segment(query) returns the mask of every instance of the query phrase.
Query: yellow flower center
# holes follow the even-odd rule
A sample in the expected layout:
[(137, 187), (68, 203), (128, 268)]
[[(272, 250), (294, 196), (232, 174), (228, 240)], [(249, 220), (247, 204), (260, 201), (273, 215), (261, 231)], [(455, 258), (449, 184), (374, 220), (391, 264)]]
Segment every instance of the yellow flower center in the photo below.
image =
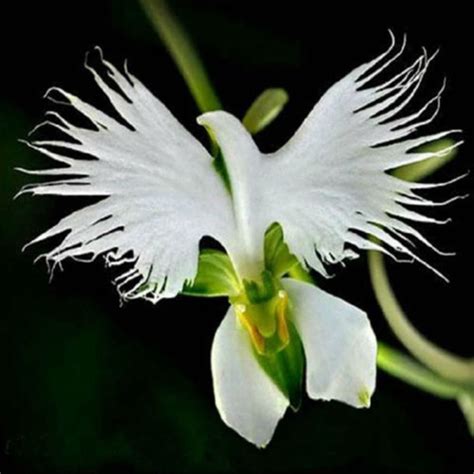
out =
[(275, 353), (285, 348), (288, 344), (290, 339), (287, 321), (287, 313), (289, 301), (287, 291), (280, 289), (274, 296), (266, 301), (257, 303), (252, 303), (244, 294), (240, 296), (234, 305), (235, 312), (242, 326), (246, 329), (257, 352), (262, 355), (267, 355)]

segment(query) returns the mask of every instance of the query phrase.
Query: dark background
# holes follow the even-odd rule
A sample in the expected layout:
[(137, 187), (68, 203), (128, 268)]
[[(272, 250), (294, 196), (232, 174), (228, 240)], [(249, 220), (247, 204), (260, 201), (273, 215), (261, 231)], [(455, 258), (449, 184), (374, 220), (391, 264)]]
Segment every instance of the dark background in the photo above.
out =
[[(33, 2), (3, 4), (0, 42), (3, 85), (0, 94), (0, 233), (1, 237), (0, 402), (0, 474), (20, 473), (263, 472), (411, 472), (415, 473), (472, 472), (472, 441), (456, 403), (436, 399), (380, 372), (371, 410), (357, 410), (335, 403), (305, 401), (299, 413), (286, 415), (267, 450), (257, 450), (224, 425), (214, 407), (209, 360), (212, 337), (227, 308), (227, 301), (181, 298), (155, 305), (135, 301), (121, 307), (101, 258), (92, 264), (68, 263), (50, 284), (44, 263), (31, 263), (40, 249), (20, 253), (22, 245), (81, 203), (79, 199), (21, 198), (12, 202), (12, 195), (29, 179), (12, 170), (14, 166), (37, 168), (48, 162), (16, 141), (38, 123), (50, 104), (40, 98), (48, 87), (58, 84), (90, 101), (104, 104), (83, 65), (84, 53), (100, 44), (107, 58), (119, 66), (128, 57), (130, 69), (157, 95), (194, 134), (204, 140), (203, 131), (195, 124), (196, 107), (175, 67), (136, 2), (85, 0), (71, 3)], [(471, 168), (473, 128), (472, 29), (470, 12), (452, 3), (419, 14), (401, 5), (374, 10), (311, 2), (286, 2), (282, 8), (271, 2), (181, 1), (171, 3), (196, 43), (226, 109), (241, 117), (256, 95), (266, 87), (281, 86), (289, 92), (290, 101), (282, 116), (256, 139), (265, 151), (283, 145), (323, 92), (346, 72), (384, 50), (388, 43), (387, 28), (410, 35), (407, 58), (412, 59), (422, 46), (442, 50), (426, 84), (427, 92), (439, 86), (445, 74), (449, 78), (443, 108), (435, 127), (463, 128), (466, 141), (457, 159), (436, 175), (436, 179), (446, 180)], [(472, 356), (472, 216), (474, 196), (435, 212), (436, 216), (453, 216), (451, 224), (421, 229), (442, 248), (457, 251), (456, 258), (443, 258), (427, 252), (424, 256), (451, 279), (449, 286), (418, 265), (389, 264), (394, 284), (413, 323), (435, 342), (462, 355)], [(368, 280), (364, 257), (340, 270), (336, 279), (320, 282), (323, 287), (367, 310), (379, 338), (398, 346), (375, 303)], [(438, 195), (462, 194), (472, 189), (472, 176)]]

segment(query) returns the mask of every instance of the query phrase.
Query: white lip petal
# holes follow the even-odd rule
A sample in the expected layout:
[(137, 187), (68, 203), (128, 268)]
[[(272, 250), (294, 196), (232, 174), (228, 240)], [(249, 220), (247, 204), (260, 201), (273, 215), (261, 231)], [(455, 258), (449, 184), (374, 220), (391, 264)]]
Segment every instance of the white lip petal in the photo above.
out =
[(376, 378), (376, 339), (366, 315), (363, 311), (339, 298), (335, 297), (312, 285), (286, 278), (283, 282), (292, 303), (292, 317), (303, 344), (306, 360), (306, 379), (308, 396), (314, 399), (337, 400), (356, 407), (367, 407), (370, 403), (370, 397), (374, 391)]
[(66, 233), (61, 243), (44, 256), (52, 267), (67, 258), (93, 258), (104, 253), (110, 265), (124, 263), (129, 265), (116, 281), (121, 296), (126, 299), (142, 297), (155, 301), (162, 297), (171, 297), (178, 294), (186, 280), (192, 280), (196, 273), (200, 238), (206, 235), (214, 237), (225, 245), (232, 239), (234, 223), (230, 196), (212, 164), (212, 158), (201, 144), (189, 134), (161, 102), (152, 95), (135, 77), (128, 73), (122, 74), (108, 62), (102, 60), (103, 76), (85, 64), (119, 116), (118, 120), (57, 87), (47, 92), (54, 95), (54, 102), (66, 103), (88, 118), (93, 128), (75, 126), (55, 112), (49, 114), (50, 119), (47, 123), (61, 130), (69, 139), (40, 141), (28, 144), (61, 164), (60, 168), (48, 169), (32, 173), (55, 176), (54, 181), (25, 186), (20, 193), (102, 197), (101, 201), (76, 211), (36, 238), (33, 243), (61, 234)]
[(259, 365), (253, 354), (248, 334), (239, 324), (231, 306), (219, 327), (214, 338), (211, 354), (211, 364), (216, 405), (224, 422), (247, 440), (260, 447), (266, 446), (272, 437), (278, 422), (283, 416), (289, 403), (288, 401)]

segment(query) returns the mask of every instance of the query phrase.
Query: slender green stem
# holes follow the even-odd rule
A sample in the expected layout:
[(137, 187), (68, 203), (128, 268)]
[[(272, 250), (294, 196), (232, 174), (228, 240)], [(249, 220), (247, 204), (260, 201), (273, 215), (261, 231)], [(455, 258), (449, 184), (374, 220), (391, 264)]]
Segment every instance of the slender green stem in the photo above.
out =
[(378, 346), (377, 363), (379, 367), (391, 375), (401, 380), (427, 392), (442, 398), (457, 399), (464, 387), (459, 386), (451, 381), (445, 379), (425, 367), (410, 357), (405, 355), (383, 343), (379, 341)]
[(388, 278), (383, 256), (380, 252), (371, 251), (368, 256), (369, 270), (373, 288), (378, 302), (391, 328), (399, 339), (410, 352), (419, 360), (432, 370), (449, 380), (466, 383), (474, 383), (474, 360), (461, 358), (437, 346), (425, 338), (409, 321), (396, 299)]
[(465, 417), (471, 436), (474, 436), (474, 389), (470, 392), (462, 392), (458, 398), (458, 402), (459, 406)]
[(221, 109), (222, 107), (197, 52), (191, 42), (188, 36), (168, 7), (166, 1), (162, 0), (140, 0), (141, 5), (164, 43), (168, 49), (175, 62), (186, 82), (201, 112)]

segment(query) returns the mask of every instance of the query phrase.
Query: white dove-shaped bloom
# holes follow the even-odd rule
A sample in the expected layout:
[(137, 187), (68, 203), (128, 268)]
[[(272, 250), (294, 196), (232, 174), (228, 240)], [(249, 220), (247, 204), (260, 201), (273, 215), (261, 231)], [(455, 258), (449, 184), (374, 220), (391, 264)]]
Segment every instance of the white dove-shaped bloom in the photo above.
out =
[(119, 116), (114, 118), (59, 88), (50, 89), (90, 121), (91, 127), (74, 126), (54, 111), (47, 114), (56, 120), (47, 121), (70, 139), (30, 142), (31, 146), (63, 166), (25, 173), (54, 176), (56, 180), (26, 186), (20, 191), (37, 195), (94, 196), (102, 199), (63, 218), (59, 223), (33, 240), (32, 244), (65, 233), (60, 244), (44, 256), (53, 267), (66, 258), (91, 259), (104, 254), (109, 264), (126, 268), (116, 281), (122, 299), (145, 298), (154, 302), (177, 295), (197, 274), (200, 240), (207, 235), (220, 243), (230, 257), (243, 292), (235, 299), (217, 331), (212, 348), (211, 361), (216, 405), (224, 421), (246, 439), (261, 447), (269, 443), (278, 422), (289, 405), (289, 400), (258, 363), (256, 352), (265, 355), (265, 342), (275, 336), (283, 347), (288, 343), (290, 322), (296, 330), (303, 345), (306, 362), (306, 387), (310, 398), (342, 401), (356, 407), (366, 406), (375, 387), (376, 339), (364, 312), (310, 284), (286, 278), (275, 279), (278, 289), (270, 299), (269, 314), (259, 316), (257, 306), (246, 298), (243, 280), (259, 282), (265, 269), (264, 234), (272, 224), (279, 223), (290, 252), (304, 265), (327, 277), (326, 266), (352, 258), (368, 249), (404, 254), (423, 263), (408, 244), (412, 238), (430, 245), (409, 222), (437, 222), (413, 209), (438, 204), (421, 197), (417, 192), (437, 185), (407, 182), (389, 174), (389, 170), (447, 153), (449, 148), (437, 153), (415, 152), (416, 147), (455, 132), (449, 131), (408, 139), (417, 129), (431, 121), (438, 112), (441, 91), (416, 112), (402, 114), (417, 91), (432, 59), (425, 53), (400, 72), (381, 84), (380, 73), (402, 55), (406, 41), (398, 50), (392, 36), (391, 48), (375, 59), (353, 70), (326, 92), (288, 143), (274, 153), (262, 154), (239, 119), (225, 111), (212, 111), (198, 117), (198, 123), (211, 130), (222, 151), (230, 186), (226, 185), (214, 166), (212, 156), (147, 88), (127, 70), (123, 73), (102, 59), (105, 77), (85, 64)]

